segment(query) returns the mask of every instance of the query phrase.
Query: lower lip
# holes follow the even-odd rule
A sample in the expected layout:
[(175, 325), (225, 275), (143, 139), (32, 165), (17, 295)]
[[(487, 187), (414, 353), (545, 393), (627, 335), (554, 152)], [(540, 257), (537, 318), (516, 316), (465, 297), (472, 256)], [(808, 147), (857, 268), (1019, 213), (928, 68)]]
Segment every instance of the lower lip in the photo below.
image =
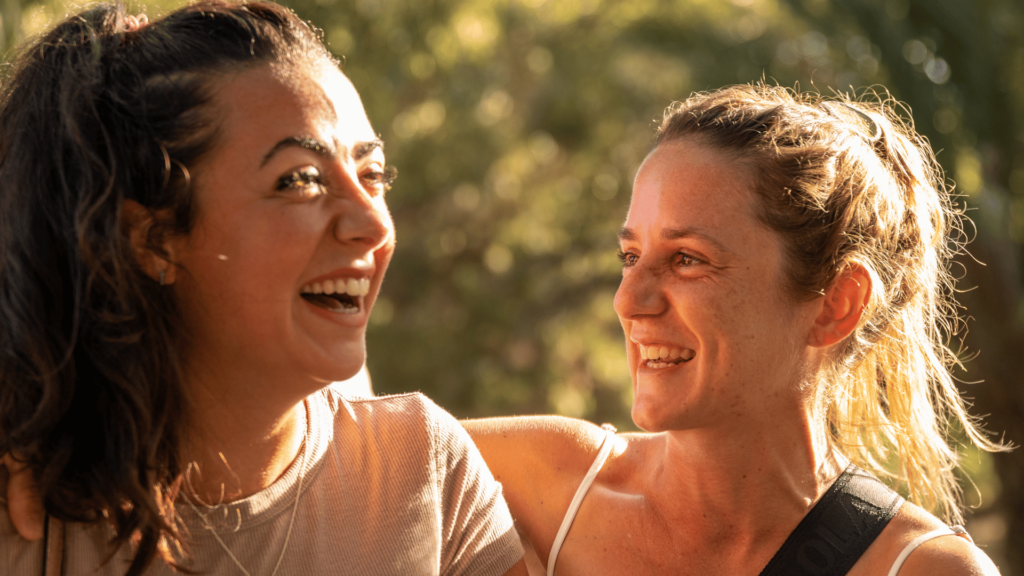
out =
[(669, 364), (663, 367), (654, 368), (647, 365), (647, 360), (642, 360), (639, 364), (639, 369), (653, 373), (659, 373), (671, 371), (682, 367), (693, 361), (692, 357), (690, 360), (680, 362), (677, 364)]
[(341, 312), (333, 312), (320, 307), (306, 300), (300, 296), (302, 303), (318, 316), (339, 325), (343, 326), (356, 328), (365, 327), (367, 321), (368, 315), (366, 311), (366, 297), (360, 297), (360, 311), (354, 314), (350, 314)]

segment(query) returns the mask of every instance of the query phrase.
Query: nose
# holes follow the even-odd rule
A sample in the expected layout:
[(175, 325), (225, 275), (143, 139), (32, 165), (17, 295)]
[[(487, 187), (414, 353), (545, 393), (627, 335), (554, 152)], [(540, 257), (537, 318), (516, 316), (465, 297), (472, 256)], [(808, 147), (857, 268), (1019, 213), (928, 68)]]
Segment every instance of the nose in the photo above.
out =
[(393, 223), (382, 193), (371, 194), (357, 182), (352, 183), (345, 192), (335, 199), (339, 207), (334, 224), (334, 236), (343, 243), (354, 243), (364, 245), (370, 250), (376, 250), (391, 241), (393, 234)]
[(660, 275), (657, 270), (652, 270), (639, 263), (624, 274), (614, 298), (614, 307), (620, 321), (633, 320), (647, 316), (657, 316), (664, 312), (668, 304), (661, 289)]
[(381, 200), (373, 203), (357, 203), (348, 210), (343, 211), (337, 219), (334, 227), (335, 237), (343, 243), (352, 243), (364, 245), (371, 251), (378, 249), (390, 241), (392, 236), (393, 226), (390, 215), (384, 202)]

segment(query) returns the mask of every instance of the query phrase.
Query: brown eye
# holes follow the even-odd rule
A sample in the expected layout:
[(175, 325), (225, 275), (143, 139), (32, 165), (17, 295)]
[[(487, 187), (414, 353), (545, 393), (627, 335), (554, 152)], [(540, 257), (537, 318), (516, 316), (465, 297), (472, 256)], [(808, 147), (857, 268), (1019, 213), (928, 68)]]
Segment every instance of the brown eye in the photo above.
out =
[(294, 171), (278, 179), (276, 187), (276, 190), (283, 192), (291, 192), (300, 193), (305, 196), (318, 196), (325, 193), (325, 185), (320, 173), (316, 168), (310, 167)]
[(683, 252), (679, 252), (676, 256), (676, 265), (684, 267), (692, 266), (701, 262), (700, 260)]
[(374, 164), (363, 173), (362, 180), (368, 186), (381, 188), (385, 191), (389, 190), (397, 175), (397, 170), (392, 167), (383, 167), (378, 164)]
[(620, 250), (617, 254), (619, 259), (622, 263), (624, 267), (630, 267), (636, 264), (638, 257), (635, 253), (622, 251)]

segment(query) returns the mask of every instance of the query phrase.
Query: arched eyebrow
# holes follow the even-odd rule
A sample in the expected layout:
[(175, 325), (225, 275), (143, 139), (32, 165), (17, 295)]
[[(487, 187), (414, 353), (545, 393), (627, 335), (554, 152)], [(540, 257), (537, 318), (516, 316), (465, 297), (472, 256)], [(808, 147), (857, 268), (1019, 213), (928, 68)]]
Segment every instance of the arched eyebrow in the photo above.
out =
[(260, 164), (260, 168), (264, 167), (273, 157), (282, 150), (293, 147), (297, 147), (312, 151), (319, 156), (327, 158), (335, 156), (336, 152), (333, 147), (315, 138), (309, 137), (290, 136), (281, 140), (273, 146), (269, 152), (265, 155)]
[[(732, 250), (729, 249), (718, 240), (700, 231), (693, 228), (675, 228), (663, 230), (660, 235), (662, 240), (674, 240), (691, 237), (703, 240), (721, 252), (732, 254)], [(618, 234), (619, 241), (636, 241), (638, 237), (634, 231), (627, 227), (623, 227)]]
[[(315, 138), (292, 136), (284, 139), (275, 144), (262, 160), (260, 164), (260, 169), (264, 166), (281, 150), (292, 147), (297, 147), (309, 150), (322, 157), (329, 158), (337, 155), (337, 151), (334, 147)], [(352, 150), (353, 158), (358, 161), (378, 149), (384, 150), (384, 141), (378, 138), (370, 141), (356, 143)]]
[(361, 159), (370, 154), (375, 150), (379, 149), (383, 151), (385, 146), (384, 141), (378, 138), (373, 140), (365, 142), (360, 142), (355, 145), (353, 149), (353, 158), (357, 160)]

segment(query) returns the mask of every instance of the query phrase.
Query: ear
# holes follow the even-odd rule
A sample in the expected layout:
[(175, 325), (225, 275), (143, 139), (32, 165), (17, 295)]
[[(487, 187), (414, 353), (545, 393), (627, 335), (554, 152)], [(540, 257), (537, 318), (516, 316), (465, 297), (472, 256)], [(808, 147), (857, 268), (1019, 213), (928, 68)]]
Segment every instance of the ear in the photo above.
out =
[(173, 247), (170, 243), (166, 243), (162, 246), (164, 253), (160, 254), (154, 252), (149, 243), (149, 235), (152, 227), (156, 221), (156, 213), (133, 200), (125, 199), (122, 205), (122, 225), (129, 238), (137, 262), (143, 272), (155, 281), (168, 285), (174, 283), (176, 267), (170, 262), (174, 260)]
[(864, 311), (870, 302), (871, 292), (871, 278), (866, 269), (859, 264), (854, 263), (845, 269), (825, 292), (821, 309), (813, 325), (809, 344), (816, 347), (826, 347), (841, 341), (851, 334), (857, 326)]

